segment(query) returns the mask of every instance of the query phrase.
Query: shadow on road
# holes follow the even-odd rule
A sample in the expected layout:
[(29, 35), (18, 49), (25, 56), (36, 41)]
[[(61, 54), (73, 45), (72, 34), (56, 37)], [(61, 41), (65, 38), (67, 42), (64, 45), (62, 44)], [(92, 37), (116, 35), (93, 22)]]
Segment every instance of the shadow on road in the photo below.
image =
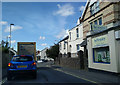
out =
[(16, 81), (17, 80), (18, 81), (25, 80), (23, 81), (28, 80), (33, 80), (34, 78), (30, 75), (26, 75), (22, 74), (24, 75), (19, 75), (18, 77), (18, 75), (13, 77), (11, 81)]
[(62, 68), (59, 66), (51, 66), (51, 68), (57, 69), (58, 68)]
[(52, 68), (46, 67), (38, 67), (37, 70), (48, 70)]

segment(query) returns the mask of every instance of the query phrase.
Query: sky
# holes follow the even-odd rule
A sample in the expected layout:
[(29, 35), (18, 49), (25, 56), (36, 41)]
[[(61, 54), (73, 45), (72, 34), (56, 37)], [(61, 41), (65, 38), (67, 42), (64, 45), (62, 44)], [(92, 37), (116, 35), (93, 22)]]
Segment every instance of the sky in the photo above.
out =
[[(2, 20), (0, 23), (1, 25), (2, 23), (2, 39), (6, 41), (7, 40), (7, 36), (10, 37), (10, 24), (14, 24), (15, 25), (11, 26), (11, 39), (12, 46), (16, 51), (17, 49), (17, 42), (36, 42), (36, 48), (37, 50), (41, 50), (47, 47), (49, 47), (61, 40), (68, 35), (68, 30), (69, 30), (76, 26), (77, 21), (79, 17), (81, 17), (83, 11), (85, 6), (86, 2), (3, 2), (2, 5)], [(9, 42), (9, 37), (8, 40)]]

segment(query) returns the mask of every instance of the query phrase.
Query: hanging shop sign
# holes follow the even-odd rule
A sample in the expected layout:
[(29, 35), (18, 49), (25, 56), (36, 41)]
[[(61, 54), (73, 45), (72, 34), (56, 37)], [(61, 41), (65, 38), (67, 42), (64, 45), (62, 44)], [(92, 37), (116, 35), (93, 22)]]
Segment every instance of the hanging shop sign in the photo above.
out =
[(100, 36), (92, 39), (92, 46), (93, 48), (98, 47), (108, 46), (108, 40), (107, 35), (102, 35), (104, 36)]

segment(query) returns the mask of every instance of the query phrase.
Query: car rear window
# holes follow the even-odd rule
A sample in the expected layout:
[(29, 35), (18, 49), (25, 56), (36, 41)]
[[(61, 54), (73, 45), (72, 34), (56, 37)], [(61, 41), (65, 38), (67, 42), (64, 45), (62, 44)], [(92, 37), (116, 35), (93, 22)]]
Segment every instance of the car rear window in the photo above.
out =
[(19, 62), (23, 62), (32, 61), (34, 59), (32, 57), (28, 56), (16, 56), (14, 57), (13, 57), (12, 61)]

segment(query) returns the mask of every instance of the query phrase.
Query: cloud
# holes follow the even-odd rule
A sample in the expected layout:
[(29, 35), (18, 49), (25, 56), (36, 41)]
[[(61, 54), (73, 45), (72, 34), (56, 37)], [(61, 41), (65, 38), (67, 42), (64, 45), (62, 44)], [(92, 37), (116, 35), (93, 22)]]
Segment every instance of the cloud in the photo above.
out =
[(9, 22), (6, 21), (1, 21), (0, 24), (5, 25)]
[(60, 33), (55, 37), (59, 39), (62, 38), (66, 38), (64, 37), (68, 36), (69, 32), (68, 31), (70, 30), (66, 29), (68, 30), (62, 29)]
[[(14, 30), (22, 29), (22, 27), (20, 26), (11, 26), (11, 31), (16, 31)], [(10, 32), (10, 27), (8, 25), (7, 28), (3, 31), (6, 32)]]
[(48, 44), (44, 43), (42, 44), (40, 45), (42, 46), (46, 46)]
[(72, 15), (76, 12), (74, 12), (74, 7), (72, 5), (68, 4), (66, 4), (62, 6), (59, 4), (57, 4), (57, 5), (59, 9), (59, 10), (53, 13), (54, 15), (67, 16)]
[(78, 8), (80, 9), (78, 10), (83, 11), (85, 7), (85, 6), (82, 6)]
[(43, 36), (44, 37), (40, 36), (39, 39), (41, 40), (45, 40), (45, 37)]
[(61, 8), (60, 4), (57, 4), (58, 8)]
[(12, 40), (11, 43), (12, 44), (16, 43), (16, 40)]

